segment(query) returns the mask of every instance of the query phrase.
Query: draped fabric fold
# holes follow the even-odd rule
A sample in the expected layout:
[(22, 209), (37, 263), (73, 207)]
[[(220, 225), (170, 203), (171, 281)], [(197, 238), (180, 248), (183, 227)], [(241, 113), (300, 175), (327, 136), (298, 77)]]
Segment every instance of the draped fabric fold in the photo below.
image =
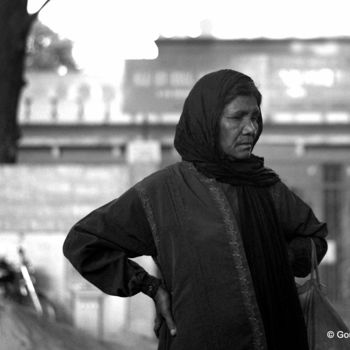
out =
[(261, 313), (265, 329), (266, 336), (269, 349), (307, 349), (306, 336), (306, 330), (292, 272), (288, 260), (286, 243), (278, 223), (273, 204), (267, 188), (256, 188), (249, 186), (239, 186), (237, 191), (241, 225), (241, 234), (255, 290), (257, 300)]

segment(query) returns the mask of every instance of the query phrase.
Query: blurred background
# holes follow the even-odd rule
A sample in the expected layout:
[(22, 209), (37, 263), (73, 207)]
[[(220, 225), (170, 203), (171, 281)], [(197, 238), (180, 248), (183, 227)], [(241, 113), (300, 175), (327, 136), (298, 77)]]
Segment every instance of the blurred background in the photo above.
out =
[[(120, 343), (135, 349), (154, 349), (156, 344), (153, 333), (153, 305), (150, 299), (142, 295), (127, 299), (107, 296), (82, 279), (62, 256), (62, 244), (69, 229), (78, 220), (97, 207), (115, 198), (149, 173), (179, 160), (172, 143), (176, 124), (185, 98), (196, 80), (204, 74), (217, 69), (230, 68), (244, 72), (253, 78), (263, 95), (264, 131), (254, 153), (264, 157), (266, 165), (276, 170), (287, 184), (311, 206), (319, 219), (329, 224), (328, 253), (321, 265), (321, 274), (329, 298), (349, 325), (350, 316), (350, 31), (346, 1), (301, 1), (253, 0), (244, 2), (222, 1), (173, 1), (53, 0), (12, 0), (1, 3), (0, 67), (0, 257), (16, 268), (24, 262), (17, 250), (22, 247), (37, 288), (55, 309), (56, 318), (103, 340)], [(155, 269), (149, 258), (135, 259), (153, 274)]]

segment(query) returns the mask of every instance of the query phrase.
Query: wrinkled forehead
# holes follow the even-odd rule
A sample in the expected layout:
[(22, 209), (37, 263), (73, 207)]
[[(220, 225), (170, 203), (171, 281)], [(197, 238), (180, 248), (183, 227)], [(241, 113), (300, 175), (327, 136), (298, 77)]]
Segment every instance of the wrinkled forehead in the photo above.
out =
[(224, 106), (221, 116), (224, 114), (258, 114), (260, 113), (260, 110), (256, 97), (252, 95), (238, 95), (231, 100), (225, 105)]

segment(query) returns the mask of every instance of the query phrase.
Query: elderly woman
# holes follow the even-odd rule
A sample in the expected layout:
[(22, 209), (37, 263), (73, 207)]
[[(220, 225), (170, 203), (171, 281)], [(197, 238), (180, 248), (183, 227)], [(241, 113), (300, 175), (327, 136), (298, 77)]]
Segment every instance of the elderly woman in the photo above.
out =
[[(252, 80), (244, 74), (231, 70), (222, 70), (205, 75), (194, 86), (185, 102), (182, 114), (176, 129), (174, 146), (182, 157), (182, 161), (151, 175), (130, 189), (117, 199), (92, 212), (72, 228), (64, 244), (64, 253), (79, 272), (88, 280), (106, 293), (121, 296), (131, 296), (141, 291), (154, 299), (159, 315), (159, 349), (184, 350), (222, 350), (233, 349), (308, 350), (306, 331), (293, 276), (306, 276), (310, 271), (310, 240), (315, 241), (319, 262), (326, 253), (326, 224), (319, 222), (309, 207), (283, 184), (276, 173), (265, 167), (263, 159), (251, 153), (262, 131), (261, 95)], [(161, 273), (161, 280), (146, 273), (144, 269), (129, 259), (141, 255), (153, 256)]]

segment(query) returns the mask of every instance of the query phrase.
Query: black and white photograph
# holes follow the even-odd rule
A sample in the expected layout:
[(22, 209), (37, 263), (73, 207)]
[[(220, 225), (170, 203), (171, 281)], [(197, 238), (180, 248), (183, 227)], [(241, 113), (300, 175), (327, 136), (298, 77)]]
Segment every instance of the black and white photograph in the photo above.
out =
[(349, 3), (344, 0), (301, 1), (157, 0), (0, 0), (0, 350), (350, 350), (350, 40)]

